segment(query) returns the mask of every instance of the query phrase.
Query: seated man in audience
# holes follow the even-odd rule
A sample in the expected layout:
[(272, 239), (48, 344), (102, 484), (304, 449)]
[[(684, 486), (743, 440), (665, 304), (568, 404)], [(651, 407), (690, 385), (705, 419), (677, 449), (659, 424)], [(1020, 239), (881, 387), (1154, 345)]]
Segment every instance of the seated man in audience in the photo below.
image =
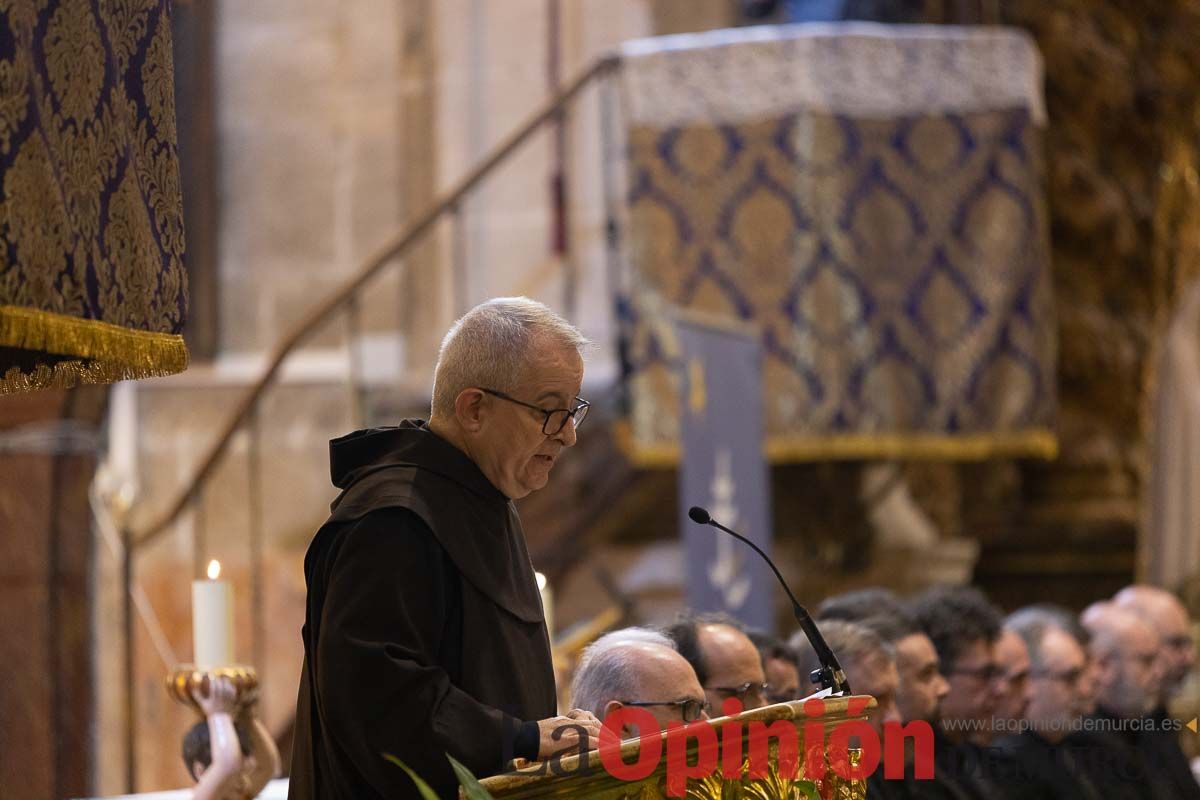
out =
[(937, 651), (932, 642), (900, 599), (888, 590), (873, 588), (849, 592), (827, 598), (819, 607), (818, 619), (822, 629), (832, 620), (855, 622), (870, 628), (895, 649), (899, 683), (896, 696), (897, 709), (901, 720), (906, 723), (916, 720), (936, 722), (941, 700), (949, 690), (949, 685), (940, 671)]
[(993, 651), (998, 672), (994, 720), (991, 728), (995, 735), (975, 740), (982, 745), (988, 745), (991, 739), (1019, 732), (1030, 699), (1029, 676), (1031, 659), (1025, 639), (1016, 631), (1005, 625)]
[(1114, 597), (1114, 603), (1137, 614), (1148, 622), (1158, 635), (1160, 643), (1159, 649), (1161, 684), (1156, 706), (1148, 716), (1148, 724), (1139, 739), (1139, 745), (1150, 767), (1168, 777), (1175, 798), (1200, 798), (1200, 790), (1179, 741), (1181, 725), (1171, 717), (1168, 707), (1194, 666), (1194, 646), (1189, 615), (1183, 605), (1175, 595), (1160, 588), (1147, 585), (1134, 585), (1124, 589)]
[[(906, 723), (914, 720), (927, 724), (936, 719), (938, 704), (947, 684), (939, 673), (936, 653), (924, 633), (920, 632), (902, 607), (897, 606), (893, 614), (875, 614), (856, 622), (819, 619), (818, 624), (846, 673), (854, 693), (875, 696), (879, 705), (869, 720), (880, 731), (886, 722), (900, 721)], [(912, 765), (913, 753), (910, 741), (905, 757), (908, 763), (903, 779), (885, 779), (882, 764), (868, 779), (867, 796), (875, 800), (920, 798), (961, 800), (964, 796), (953, 781), (936, 768), (933, 780), (916, 780)], [(796, 646), (801, 659), (801, 668), (816, 664), (815, 655), (806, 641)], [(898, 642), (903, 642), (908, 652), (901, 658)], [(907, 682), (899, 663), (906, 658)], [(912, 715), (905, 718), (904, 708)]]
[(1087, 754), (1080, 745), (1067, 741), (1089, 705), (1087, 682), (1088, 657), (1079, 639), (1063, 626), (1062, 617), (1047, 609), (1024, 608), (1009, 616), (1005, 623), (1005, 630), (1020, 635), (1026, 644), (1029, 660), (1029, 701), (1025, 711), (1026, 727), (1019, 733), (1002, 737), (996, 744), (1011, 756), (1016, 766), (1012, 787), (1028, 800), (1075, 798), (1082, 800), (1100, 800), (1104, 787), (1093, 784), (1086, 769)]
[[(650, 714), (661, 729), (672, 723), (686, 723), (708, 718), (705, 695), (692, 667), (675, 649), (668, 638), (654, 631), (634, 628), (611, 633), (597, 640), (585, 650), (574, 678), (571, 691), (572, 705), (590, 712), (602, 719), (626, 706), (643, 709)], [(623, 738), (647, 734), (624, 724), (622, 731)]]
[[(871, 710), (868, 721), (882, 736), (884, 722), (901, 721), (896, 704), (896, 695), (899, 682), (894, 648), (869, 627), (856, 623), (830, 620), (819, 623), (822, 634), (841, 665), (854, 694), (871, 695), (877, 701), (877, 707)], [(795, 633), (789, 643), (796, 654), (801, 673), (806, 675), (822, 667), (804, 632)]]
[(765, 673), (756, 647), (737, 621), (723, 615), (689, 615), (683, 616), (663, 630), (672, 641), (676, 649), (691, 665), (705, 692), (713, 716), (727, 715), (725, 701), (735, 699), (740, 702), (742, 711), (767, 706)]
[(1141, 741), (1146, 719), (1159, 702), (1162, 679), (1158, 635), (1142, 617), (1111, 602), (1095, 603), (1086, 610), (1081, 619), (1091, 636), (1090, 656), (1094, 663), (1096, 712), (1085, 721), (1085, 730), (1073, 739), (1093, 755), (1088, 762), (1089, 777), (1114, 797), (1177, 798), (1169, 777), (1148, 760)]
[(935, 761), (967, 798), (996, 798), (1005, 796), (999, 777), (1010, 765), (997, 762), (1000, 754), (986, 750), (984, 743), (990, 740), (1002, 668), (995, 663), (994, 648), (1000, 636), (1002, 619), (999, 613), (978, 590), (966, 587), (940, 587), (927, 591), (916, 600), (912, 611), (937, 650), (941, 670), (950, 687), (941, 702), (938, 723), (935, 727)]
[(1027, 617), (1031, 620), (1042, 621), (1059, 629), (1073, 638), (1085, 654), (1085, 668), (1079, 687), (1082, 716), (1090, 716), (1095, 710), (1094, 663), (1090, 655), (1091, 635), (1082, 623), (1078, 614), (1065, 607), (1051, 603), (1037, 603), (1026, 606), (1011, 614), (1006, 621), (1006, 625), (1017, 627), (1025, 623)]
[(774, 636), (756, 631), (747, 633), (758, 649), (763, 666), (767, 684), (766, 695), (768, 704), (781, 703), (799, 699), (813, 692), (808, 689), (811, 685), (806, 675), (802, 678), (798, 668), (796, 655), (793, 649)]

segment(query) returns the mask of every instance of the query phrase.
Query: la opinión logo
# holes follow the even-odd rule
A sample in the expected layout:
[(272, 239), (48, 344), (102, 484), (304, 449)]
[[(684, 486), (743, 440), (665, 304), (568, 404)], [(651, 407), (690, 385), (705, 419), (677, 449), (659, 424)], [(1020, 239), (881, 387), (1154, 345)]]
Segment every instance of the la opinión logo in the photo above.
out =
[[(665, 741), (667, 795), (684, 797), (688, 780), (710, 777), (719, 767), (724, 778), (765, 778), (770, 768), (770, 745), (773, 740), (777, 747), (776, 772), (786, 779), (800, 779), (801, 734), (792, 720), (746, 722), (747, 758), (743, 758), (742, 723), (734, 721), (714, 725), (705, 720), (689, 723), (671, 722), (663, 732), (651, 714), (638, 707), (624, 707), (605, 717), (598, 754), (606, 772), (623, 781), (641, 781), (654, 773), (662, 761)], [(884, 724), (882, 742), (875, 728), (863, 720), (850, 720), (834, 724), (826, 738), (826, 724), (817, 719), (825, 714), (825, 702), (820, 699), (811, 699), (802, 706), (808, 722), (803, 723), (804, 776), (821, 779), (829, 771), (846, 780), (864, 780), (876, 771), (882, 762), (885, 779), (902, 779), (906, 771), (906, 739), (912, 741), (914, 778), (927, 781), (934, 777), (934, 732), (927, 721), (891, 722)], [(636, 759), (629, 764), (621, 756), (622, 732), (630, 726), (642, 733)], [(849, 700), (848, 715), (858, 716), (867, 712), (868, 698), (856, 697)], [(726, 717), (742, 713), (742, 703), (732, 698), (721, 707)], [(694, 760), (689, 764), (689, 744), (696, 743)], [(855, 763), (849, 755), (852, 747), (860, 754)]]

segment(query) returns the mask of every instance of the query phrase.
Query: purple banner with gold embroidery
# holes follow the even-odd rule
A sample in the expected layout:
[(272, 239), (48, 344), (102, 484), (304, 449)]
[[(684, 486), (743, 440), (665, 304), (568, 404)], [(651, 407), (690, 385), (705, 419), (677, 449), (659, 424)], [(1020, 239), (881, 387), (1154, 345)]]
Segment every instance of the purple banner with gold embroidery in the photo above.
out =
[(167, 0), (133, 3), (104, 0), (12, 0), (0, 15), (0, 394), (174, 373), (187, 368), (187, 350), (180, 335), (187, 304), (180, 180), (177, 160), (171, 29)]
[(634, 456), (648, 462), (677, 460), (680, 431), (680, 345), (670, 324), (670, 308), (698, 311), (759, 326), (764, 357), (762, 385), (767, 452), (771, 459), (1052, 457), (1056, 451), (1056, 342), (1040, 137), (1044, 122), (1040, 58), (1028, 37), (1014, 30), (842, 24), (768, 27), (645, 40), (624, 47), (621, 78), (628, 118), (627, 273), (623, 278), (619, 315)]

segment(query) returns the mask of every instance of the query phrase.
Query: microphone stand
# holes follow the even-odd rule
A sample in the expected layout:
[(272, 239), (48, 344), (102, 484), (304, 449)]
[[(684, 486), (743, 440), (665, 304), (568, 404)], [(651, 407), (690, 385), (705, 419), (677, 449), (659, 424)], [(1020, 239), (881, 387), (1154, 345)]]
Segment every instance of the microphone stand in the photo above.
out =
[(732, 536), (750, 546), (769, 566), (791, 601), (793, 612), (797, 622), (813, 648), (821, 666), (810, 674), (811, 681), (824, 689), (831, 689), (833, 694), (850, 695), (851, 691), (848, 681), (835, 655), (826, 642), (809, 613), (797, 600), (772, 560), (751, 540), (713, 520), (707, 510), (694, 505), (689, 511), (689, 517), (694, 523), (710, 525)]

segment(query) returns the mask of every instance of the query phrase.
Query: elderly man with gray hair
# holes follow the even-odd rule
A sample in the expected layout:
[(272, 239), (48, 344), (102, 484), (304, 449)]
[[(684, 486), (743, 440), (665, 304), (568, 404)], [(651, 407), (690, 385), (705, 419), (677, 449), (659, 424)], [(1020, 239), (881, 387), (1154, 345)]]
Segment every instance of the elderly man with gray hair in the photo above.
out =
[[(673, 722), (685, 723), (708, 718), (705, 693), (688, 661), (675, 650), (670, 639), (657, 631), (635, 627), (612, 632), (598, 639), (584, 651), (572, 685), (571, 704), (602, 719), (625, 707), (645, 708), (661, 729)], [(635, 731), (628, 725), (623, 725), (623, 737), (644, 735), (647, 731)]]
[(583, 710), (556, 717), (556, 691), (544, 614), (514, 500), (543, 487), (560, 455), (573, 444), (589, 405), (580, 398), (585, 337), (545, 305), (525, 298), (500, 298), (474, 308), (454, 324), (443, 341), (435, 370), (430, 421), (405, 420), (395, 427), (359, 431), (330, 442), (331, 476), (341, 493), (306, 554), (307, 609), (302, 635), (305, 655), (299, 693), (289, 796), (296, 798), (419, 798), (407, 774), (381, 757), (385, 753), (403, 761), (444, 797), (457, 797), (457, 783), (446, 756), (450, 754), (479, 776), (495, 774), (514, 758), (537, 759), (599, 739), (600, 722)]
[(1117, 607), (1131, 611), (1145, 619), (1159, 636), (1160, 687), (1155, 707), (1147, 716), (1145, 728), (1139, 737), (1138, 746), (1151, 768), (1168, 777), (1173, 795), (1180, 798), (1200, 798), (1200, 788), (1180, 744), (1180, 734), (1184, 724), (1169, 713), (1169, 704), (1191, 672), (1195, 662), (1194, 645), (1189, 614), (1177, 596), (1162, 588), (1143, 584), (1127, 586), (1113, 597), (1113, 602)]
[(1085, 730), (1076, 739), (1103, 753), (1103, 762), (1109, 766), (1095, 781), (1103, 784), (1106, 791), (1136, 793), (1143, 797), (1180, 798), (1197, 796), (1172, 785), (1172, 776), (1156, 762), (1146, 747), (1147, 717), (1158, 701), (1162, 680), (1161, 642), (1156, 631), (1141, 614), (1107, 601), (1091, 604), (1080, 617), (1090, 636), (1089, 654), (1094, 663), (1093, 671), (1096, 705), (1095, 713), (1085, 721)]
[(1021, 637), (1027, 649), (1029, 664), (1029, 701), (1024, 712), (1026, 724), (1022, 730), (1003, 737), (995, 743), (998, 748), (1009, 755), (1015, 765), (1013, 793), (1032, 800), (1068, 797), (1099, 800), (1102, 791), (1111, 781), (1098, 781), (1090, 771), (1095, 760), (1089, 751), (1098, 747), (1076, 734), (1091, 703), (1087, 654), (1067, 611), (1049, 606), (1033, 606), (1018, 610), (1005, 619), (1004, 629)]

